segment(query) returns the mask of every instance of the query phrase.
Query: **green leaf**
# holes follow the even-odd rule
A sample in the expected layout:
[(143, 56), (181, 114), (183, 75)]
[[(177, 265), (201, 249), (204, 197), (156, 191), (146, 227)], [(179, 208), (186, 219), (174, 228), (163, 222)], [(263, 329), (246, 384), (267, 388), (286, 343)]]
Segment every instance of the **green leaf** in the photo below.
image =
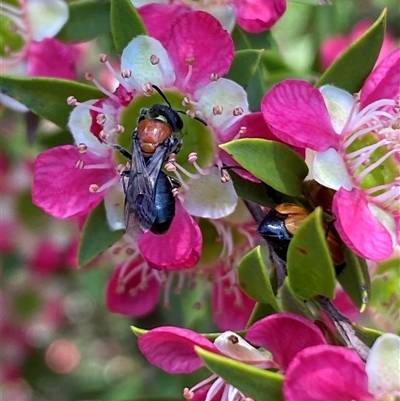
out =
[(296, 295), (288, 283), (288, 278), (286, 278), (283, 284), (279, 290), (279, 294), (281, 305), (283, 311), (291, 312), (295, 314), (303, 316), (311, 320), (314, 320), (313, 316), (310, 310), (306, 304), (303, 299)]
[(286, 146), (276, 141), (250, 138), (252, 139), (239, 139), (220, 145), (220, 147), (231, 155), (240, 165), (262, 181), (266, 183), (276, 190), (285, 194), (293, 196), (301, 196), (301, 185), (308, 172), (308, 169), (305, 163), (298, 154)]
[(297, 3), (305, 5), (321, 6), (322, 5), (330, 5), (333, 3), (329, 0), (288, 0), (293, 3)]
[(276, 313), (278, 311), (269, 304), (261, 303), (257, 303), (254, 308), (250, 317), (246, 325), (246, 328), (248, 328), (253, 324), (259, 320), (265, 317)]
[(111, 20), (111, 30), (116, 51), (117, 51), (120, 55), (126, 46), (135, 36), (142, 35), (147, 35), (147, 30), (140, 16), (137, 11), (133, 6), (130, 0), (111, 0), (111, 12), (110, 16)]
[(131, 326), (130, 325), (131, 329), (136, 336), (139, 337), (144, 334), (148, 332), (148, 330), (139, 328), (135, 326)]
[(262, 51), (253, 49), (248, 49), (246, 50), (241, 50), (236, 52), (233, 62), (229, 71), (224, 78), (230, 79), (234, 81), (240, 85), (244, 88), (246, 87), (254, 75), (260, 62)]
[(259, 49), (263, 50), (276, 47), (276, 43), (270, 31), (265, 31), (261, 33), (250, 33), (245, 31), (236, 25), (232, 33), (232, 37), (237, 51), (241, 50), (250, 49)]
[(386, 20), (386, 8), (371, 27), (366, 32), (350, 45), (346, 51), (340, 56), (334, 62), (325, 72), (320, 78), (316, 84), (317, 88), (328, 83), (353, 93), (358, 92), (362, 87), (365, 80), (372, 70), (378, 58), (385, 34)]
[(284, 377), (280, 374), (266, 370), (263, 370), (208, 351), (196, 346), (195, 349), (196, 352), (204, 362), (209, 369), (249, 397), (258, 401), (283, 401), (282, 387)]
[(73, 81), (50, 78), (33, 78), (9, 76), (1, 76), (1, 93), (5, 94), (22, 103), (30, 109), (34, 113), (53, 122), (61, 128), (66, 128), (69, 116), (73, 108), (67, 104), (67, 98), (72, 95), (82, 102), (87, 100), (100, 98), (104, 95), (97, 88)]
[(109, 228), (103, 203), (100, 203), (89, 215), (83, 228), (81, 240), (79, 245), (78, 256), (78, 266), (82, 267), (93, 261), (98, 256), (121, 238), (124, 233), (124, 230), (113, 231)]
[(245, 255), (239, 263), (238, 268), (238, 274), (240, 286), (247, 295), (258, 302), (269, 304), (278, 312), (279, 308), (274, 294), (272, 288), (266, 265), (264, 264), (263, 257), (261, 253), (261, 247), (257, 246)]
[(58, 34), (57, 37), (61, 41), (74, 43), (88, 41), (110, 32), (110, 2), (108, 1), (99, 2), (87, 1), (81, 1), (77, 2), (69, 3), (69, 17), (67, 22)]
[(355, 324), (353, 324), (353, 326), (356, 332), (357, 337), (363, 341), (367, 346), (372, 347), (372, 346), (378, 337), (379, 338), (383, 333), (380, 331), (370, 328)]
[(371, 289), (371, 285), (368, 268), (366, 261), (362, 258), (356, 255), (349, 249), (346, 246), (344, 250), (346, 260), (346, 264), (342, 272), (337, 277), (340, 284), (353, 301), (359, 308), (363, 308), (367, 304), (370, 297)]
[(296, 231), (290, 243), (287, 255), (287, 264), (289, 283), (292, 290), (301, 297), (308, 299), (318, 295), (322, 295), (332, 299), (335, 293), (335, 271), (329, 248), (326, 239), (326, 234), (322, 222), (322, 210), (319, 206), (308, 216), (304, 220)]

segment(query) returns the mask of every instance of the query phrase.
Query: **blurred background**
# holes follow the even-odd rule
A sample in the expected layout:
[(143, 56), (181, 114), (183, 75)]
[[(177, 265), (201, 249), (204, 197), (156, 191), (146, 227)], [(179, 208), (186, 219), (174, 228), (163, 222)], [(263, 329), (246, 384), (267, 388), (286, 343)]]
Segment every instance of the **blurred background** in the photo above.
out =
[[(31, 190), (34, 159), (40, 152), (54, 146), (73, 143), (70, 134), (28, 112), (22, 112), (0, 105), (1, 131), (0, 172), (1, 209), (0, 238), (2, 274), (1, 305), (1, 373), (3, 401), (116, 401), (161, 399), (168, 400), (181, 399), (182, 390), (208, 375), (205, 371), (185, 376), (170, 376), (151, 366), (137, 350), (137, 341), (131, 330), (131, 324), (146, 329), (161, 325), (180, 325), (202, 332), (217, 332), (217, 328), (210, 320), (210, 298), (203, 295), (211, 289), (194, 287), (170, 297), (167, 309), (162, 301), (152, 313), (139, 319), (112, 313), (106, 308), (105, 289), (116, 263), (111, 252), (105, 254), (89, 266), (77, 269), (77, 251), (81, 221), (57, 220), (47, 215), (31, 203)], [(271, 31), (276, 42), (265, 54), (263, 73), (267, 86), (260, 91), (256, 81), (250, 83), (247, 89), (252, 110), (258, 110), (260, 99), (268, 87), (285, 78), (294, 77), (314, 81), (333, 59), (335, 52), (327, 41), (339, 35), (344, 46), (352, 42), (359, 29), (369, 26), (379, 15), (384, 7), (388, 7), (386, 52), (399, 45), (400, 29), (400, 12), (398, 0), (332, 0), (333, 5), (320, 7), (307, 5), (307, 1), (289, 1), (287, 12)], [(106, 53), (117, 62), (109, 34), (104, 34), (95, 40), (75, 46), (78, 80), (85, 81), (84, 74), (102, 67), (97, 58), (99, 53)], [(6, 39), (2, 33), (0, 40), (3, 47)]]

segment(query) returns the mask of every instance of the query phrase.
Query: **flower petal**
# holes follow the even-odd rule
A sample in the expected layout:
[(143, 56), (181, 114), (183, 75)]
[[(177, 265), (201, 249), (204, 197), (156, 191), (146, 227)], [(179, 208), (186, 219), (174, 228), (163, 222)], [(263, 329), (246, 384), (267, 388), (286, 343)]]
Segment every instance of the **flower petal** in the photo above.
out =
[(151, 330), (139, 337), (138, 344), (140, 350), (150, 363), (157, 366), (169, 373), (189, 373), (194, 371), (203, 366), (203, 362), (194, 350), (194, 346), (198, 346), (211, 352), (219, 353), (217, 349), (211, 342), (201, 335), (190, 330), (182, 328), (165, 326)]
[(156, 306), (158, 302), (161, 290), (161, 286), (153, 274), (151, 274), (151, 270), (142, 259), (139, 257), (127, 262), (120, 263), (115, 269), (110, 279), (107, 284), (106, 291), (106, 303), (107, 307), (111, 312), (136, 317), (144, 316), (153, 310)]
[(342, 187), (349, 191), (352, 189), (353, 185), (352, 180), (347, 171), (347, 169), (343, 159), (335, 149), (331, 148), (323, 152), (315, 153), (312, 168), (312, 177), (323, 186), (337, 190)]
[(382, 260), (390, 256), (393, 250), (393, 242), (392, 237), (389, 231), (375, 216), (371, 210), (366, 198), (361, 190), (354, 189), (350, 191), (340, 188), (334, 197), (332, 207), (333, 215), (336, 217), (335, 226), (342, 240), (357, 254), (365, 258), (377, 261)]
[(240, 27), (249, 32), (258, 33), (271, 28), (281, 16), (282, 16), (286, 9), (286, 0), (271, 0), (267, 1), (251, 0), (231, 0), (236, 13), (237, 22), (240, 26)]
[(57, 34), (67, 21), (69, 16), (69, 11), (67, 3), (62, 0), (30, 0), (26, 2), (26, 7), (27, 17), (29, 21), (29, 27), (30, 25), (32, 39), (39, 42), (45, 38), (53, 37)]
[(320, 330), (312, 322), (305, 318), (291, 313), (284, 312), (268, 316), (258, 321), (249, 328), (245, 338), (252, 343), (265, 348), (272, 353), (274, 361), (280, 365), (284, 371), (298, 352), (305, 348), (326, 343), (326, 342)]
[(126, 228), (124, 207), (125, 203), (125, 195), (120, 182), (118, 182), (109, 189), (104, 198), (104, 204), (106, 212), (107, 220), (109, 225), (112, 230), (118, 230)]
[(233, 185), (232, 180), (225, 183), (221, 182), (221, 175), (219, 170), (217, 167), (213, 167), (209, 174), (198, 179), (194, 180), (188, 192), (184, 194), (182, 201), (184, 207), (189, 214), (200, 217), (209, 218), (219, 218), (224, 217), (232, 213), (235, 209), (238, 199), (236, 192)]
[(97, 169), (76, 168), (76, 164), (80, 159), (86, 165), (99, 163), (104, 164), (105, 160), (88, 151), (82, 155), (76, 146), (67, 145), (53, 148), (42, 153), (37, 157), (34, 167), (34, 177), (32, 193), (33, 203), (40, 207), (46, 212), (55, 217), (60, 218), (67, 218), (80, 214), (90, 212), (103, 198), (106, 192), (100, 191), (93, 193), (89, 192), (89, 185), (96, 184), (100, 187), (104, 184), (114, 179), (119, 180), (118, 175), (114, 167), (111, 163), (103, 168)]
[[(171, 86), (175, 80), (175, 73), (168, 54), (166, 50), (158, 40), (147, 36), (140, 35), (135, 37), (124, 49), (121, 56), (121, 71), (130, 70), (132, 73), (131, 77), (126, 79), (130, 87), (142, 92), (142, 85), (149, 83), (162, 87), (167, 86)], [(158, 62), (153, 64), (151, 61), (152, 56), (158, 57)]]
[(265, 119), (274, 134), (283, 141), (294, 146), (310, 148), (317, 151), (323, 151), (331, 147), (337, 149), (339, 137), (334, 130), (330, 120), (330, 117), (323, 98), (319, 90), (315, 88), (307, 82), (295, 80), (286, 80), (273, 87), (264, 97), (261, 105), (261, 109)]
[(400, 337), (394, 334), (389, 333), (385, 333), (376, 340), (369, 353), (366, 364), (366, 370), (368, 377), (368, 387), (370, 392), (378, 399), (383, 399), (385, 395), (395, 395), (400, 396)]
[(362, 108), (375, 101), (382, 99), (394, 99), (400, 92), (400, 82), (399, 78), (400, 64), (400, 49), (397, 49), (383, 60), (372, 72), (366, 80), (362, 88), (360, 102)]
[(364, 365), (358, 355), (353, 351), (343, 347), (327, 345), (319, 345), (304, 349), (298, 353), (290, 364), (286, 372), (283, 388), (283, 392), (285, 401), (319, 401), (323, 400), (336, 401), (348, 401), (352, 400), (363, 401), (371, 401), (373, 399), (367, 390), (367, 376), (364, 369)]
[(171, 30), (166, 47), (173, 63), (177, 76), (176, 85), (181, 89), (185, 91), (192, 92), (197, 88), (210, 82), (210, 77), (212, 73), (221, 76), (228, 72), (234, 56), (234, 47), (233, 42), (230, 36), (216, 19), (208, 13), (200, 11), (194, 11), (185, 14), (178, 20)]
[[(206, 86), (197, 90), (193, 96), (198, 100), (197, 104), (202, 118), (206, 119), (208, 123), (222, 132), (241, 118), (241, 116), (247, 114), (249, 110), (246, 91), (239, 85), (229, 79), (220, 78), (219, 80), (210, 83)], [(233, 113), (235, 109), (241, 109), (243, 114), (236, 116)], [(221, 107), (222, 111), (221, 113), (215, 113), (214, 109), (216, 106)]]
[(67, 45), (53, 38), (46, 38), (39, 42), (32, 42), (29, 46), (27, 56), (28, 75), (32, 76), (51, 77), (68, 79), (72, 80), (76, 79), (76, 67), (75, 63), (78, 55), (77, 50), (70, 45)]
[(192, 267), (199, 261), (202, 245), (202, 237), (200, 229), (197, 224), (192, 218), (184, 209), (178, 200), (176, 203), (176, 214), (169, 229), (164, 235), (157, 235), (149, 231), (142, 235), (139, 240), (138, 245), (143, 257), (148, 263), (152, 267), (159, 270), (178, 270)]

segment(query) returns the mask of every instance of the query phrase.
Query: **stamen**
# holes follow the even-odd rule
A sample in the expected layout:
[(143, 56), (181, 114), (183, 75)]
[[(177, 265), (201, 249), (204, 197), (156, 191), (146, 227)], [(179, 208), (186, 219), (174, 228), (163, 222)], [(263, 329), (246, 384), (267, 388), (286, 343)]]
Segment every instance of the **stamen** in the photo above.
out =
[(96, 184), (91, 184), (89, 187), (89, 192), (94, 193), (101, 192), (107, 189), (119, 181), (119, 178), (115, 179), (115, 178), (110, 180), (101, 186), (100, 187)]
[(210, 81), (214, 82), (218, 80), (220, 78), (218, 74), (214, 73), (211, 73), (210, 77)]
[(99, 113), (96, 117), (96, 122), (100, 125), (104, 125), (104, 124), (106, 121), (106, 117), (104, 113)]
[(213, 111), (212, 109), (214, 115), (221, 115), (223, 111), (223, 107), (221, 105), (217, 105), (213, 107)]
[(150, 61), (152, 65), (155, 65), (159, 63), (160, 61), (160, 59), (154, 54), (153, 53), (150, 57)]
[(188, 71), (186, 76), (183, 82), (183, 87), (186, 87), (188, 83), (191, 78), (193, 71), (193, 65), (195, 61), (194, 57), (190, 58), (187, 58), (185, 61), (188, 66)]
[(78, 169), (82, 169), (84, 166), (84, 162), (82, 160), (78, 160), (75, 165), (76, 168)]
[(212, 375), (198, 383), (196, 385), (189, 389), (190, 388), (185, 388), (183, 392), (183, 395), (185, 399), (189, 399), (193, 398), (195, 391), (196, 391), (209, 383), (219, 377), (215, 374), (212, 374)]
[(243, 113), (243, 109), (240, 107), (236, 107), (233, 111), (233, 115), (236, 116), (241, 116)]
[(141, 85), (142, 89), (142, 90), (145, 95), (149, 95), (149, 96), (153, 94), (154, 90), (150, 82), (148, 82)]
[(129, 85), (123, 78), (128, 78), (131, 76), (128, 74), (126, 74), (130, 76), (125, 76), (124, 73), (129, 70), (124, 71), (119, 74), (115, 71), (111, 64), (108, 60), (108, 58), (106, 54), (100, 54), (99, 57), (100, 62), (104, 63), (111, 74), (126, 90), (128, 92), (132, 92), (132, 88)]
[(89, 192), (94, 193), (95, 193), (99, 190), (99, 186), (96, 184), (91, 184), (89, 187)]
[(78, 146), (79, 153), (83, 154), (87, 152), (88, 148), (86, 144), (84, 143), (80, 143)]
[(93, 74), (90, 72), (86, 72), (85, 74), (85, 78), (88, 80), (93, 82), (95, 86), (107, 96), (117, 102), (119, 102), (119, 98), (111, 92), (103, 87), (96, 78), (94, 78)]
[(95, 111), (99, 113), (104, 113), (104, 110), (101, 108), (94, 106), (90, 104), (78, 102), (76, 98), (73, 96), (69, 96), (67, 99), (67, 104), (71, 106), (79, 106), (84, 107), (90, 110)]

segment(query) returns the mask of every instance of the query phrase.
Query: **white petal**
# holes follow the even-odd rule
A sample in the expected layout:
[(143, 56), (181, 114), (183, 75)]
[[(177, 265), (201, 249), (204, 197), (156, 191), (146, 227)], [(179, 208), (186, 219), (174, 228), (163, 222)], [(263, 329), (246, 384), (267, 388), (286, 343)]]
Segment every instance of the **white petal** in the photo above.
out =
[(351, 178), (347, 171), (345, 164), (342, 158), (335, 149), (331, 148), (323, 152), (317, 153), (314, 158), (312, 169), (312, 175), (314, 179), (322, 185), (337, 190), (341, 187), (349, 191), (351, 190), (353, 186)]
[(332, 125), (336, 133), (341, 134), (344, 127), (349, 118), (350, 113), (355, 104), (355, 100), (351, 94), (343, 90), (330, 85), (325, 85), (320, 88), (320, 91), (323, 97), (329, 113), (331, 120)]
[[(128, 79), (130, 86), (140, 91), (142, 85), (149, 82), (159, 86), (171, 86), (175, 81), (175, 73), (167, 52), (160, 42), (153, 38), (146, 36), (137, 36), (127, 45), (123, 51), (121, 58), (121, 71), (128, 70), (132, 71), (132, 76)], [(150, 58), (154, 55), (158, 57), (159, 63), (154, 65), (150, 62)]]
[[(90, 127), (92, 123), (92, 118), (89, 110), (87, 107), (78, 105), (72, 111), (69, 119), (68, 126), (75, 140), (76, 144), (85, 143), (91, 151), (97, 154), (103, 154), (111, 149), (100, 142), (90, 131)], [(90, 100), (83, 103), (90, 105), (94, 104), (98, 100)]]
[(227, 331), (218, 336), (214, 342), (215, 347), (220, 351), (227, 356), (232, 358), (236, 360), (247, 361), (264, 361), (268, 360), (262, 353), (252, 346), (240, 336), (233, 332)]
[(394, 334), (389, 333), (385, 333), (377, 339), (371, 349), (366, 362), (366, 372), (368, 376), (368, 383), (369, 391), (378, 399), (385, 395), (400, 396), (400, 337)]
[(104, 198), (104, 203), (106, 212), (107, 220), (111, 229), (114, 230), (125, 229), (124, 210), (125, 199), (125, 195), (122, 188), (122, 184), (120, 182), (110, 187)]
[[(200, 116), (204, 117), (207, 121), (211, 121), (211, 125), (221, 130), (225, 129), (241, 118), (245, 114), (249, 111), (246, 91), (239, 85), (233, 81), (223, 78), (221, 78), (216, 81), (214, 81), (196, 91), (194, 95), (198, 100), (198, 107), (201, 113)], [(213, 114), (213, 108), (218, 105), (218, 106), (222, 106), (222, 114), (216, 115)], [(239, 116), (234, 116), (232, 111), (236, 108), (240, 108), (243, 110), (243, 114)]]
[(202, 10), (207, 12), (211, 14), (220, 22), (224, 29), (225, 29), (230, 33), (232, 32), (236, 22), (234, 10), (230, 5), (224, 4), (207, 5), (207, 4), (203, 5), (201, 1), (197, 6), (197, 2), (192, 2), (192, 7), (197, 10)]
[(392, 239), (393, 248), (395, 248), (397, 244), (396, 229), (396, 223), (394, 218), (392, 214), (389, 213), (377, 206), (371, 202), (369, 202), (368, 207), (371, 212), (376, 219), (386, 228), (391, 235)]
[(28, 0), (26, 3), (27, 15), (32, 32), (31, 33), (32, 39), (39, 42), (45, 38), (53, 37), (57, 34), (67, 21), (69, 16), (69, 11), (67, 3), (62, 0)]
[(25, 112), (29, 111), (29, 108), (28, 108), (24, 105), (18, 101), (6, 95), (2, 94), (0, 94), (0, 104), (2, 104), (12, 110), (19, 112)]
[(156, 3), (161, 4), (165, 4), (169, 2), (169, 0), (131, 0), (131, 4), (132, 3), (134, 7), (139, 7), (150, 4)]
[(221, 176), (218, 168), (214, 166), (209, 174), (191, 182), (191, 186), (188, 192), (184, 194), (182, 201), (183, 205), (188, 213), (194, 216), (209, 218), (220, 218), (231, 214), (235, 209), (238, 199), (236, 192), (231, 181), (224, 183), (221, 182)]

